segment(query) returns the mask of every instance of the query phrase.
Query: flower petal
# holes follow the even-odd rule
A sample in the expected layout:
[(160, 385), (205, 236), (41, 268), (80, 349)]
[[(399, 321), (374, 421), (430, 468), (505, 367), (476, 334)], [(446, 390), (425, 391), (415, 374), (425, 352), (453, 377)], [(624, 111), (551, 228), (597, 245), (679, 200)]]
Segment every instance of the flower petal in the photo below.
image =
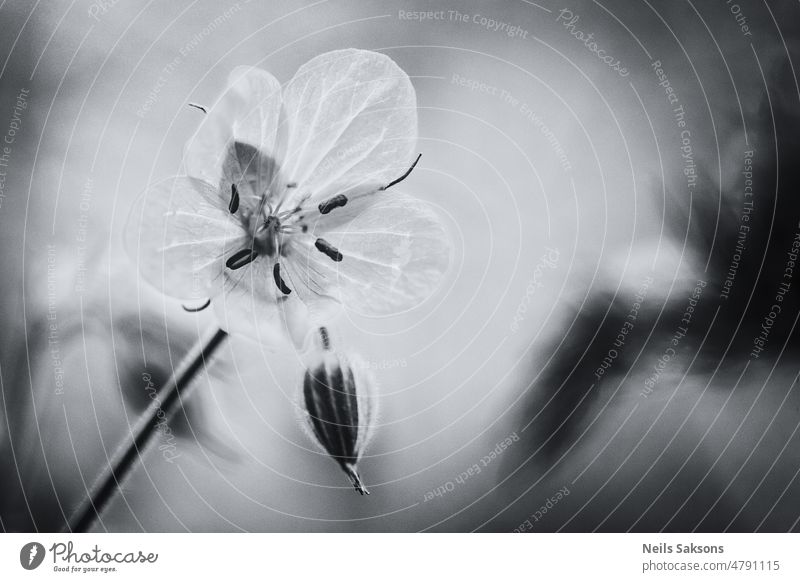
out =
[(258, 291), (248, 289), (245, 285), (226, 286), (225, 292), (212, 303), (220, 325), (225, 331), (252, 339), (264, 345), (275, 347), (291, 342), (299, 351), (306, 348), (311, 332), (327, 322), (317, 319), (296, 294), (283, 295), (269, 281), (270, 288)]
[(280, 144), (281, 87), (277, 80), (267, 72), (253, 67), (236, 67), (229, 76), (227, 88), (215, 104), (211, 107), (193, 136), (188, 142), (185, 157), (186, 170), (190, 176), (203, 179), (212, 184), (218, 184), (221, 178), (223, 161), (228, 157), (233, 142), (241, 142), (257, 148), (265, 155), (277, 160), (281, 159)]
[(242, 209), (239, 216), (245, 216), (249, 213), (260, 213), (262, 203), (266, 202), (275, 205), (282, 196), (286, 186), (282, 179), (280, 170), (276, 161), (261, 150), (245, 142), (235, 141), (229, 144), (222, 166), (219, 189), (224, 204), (231, 210), (233, 192), (232, 185), (236, 185), (237, 189), (236, 193)]
[(366, 209), (348, 222), (341, 222), (330, 228), (322, 228), (322, 221), (312, 234), (297, 238), (293, 246), (292, 262), (297, 270), (305, 274), (307, 286), (320, 296), (334, 297), (347, 308), (365, 315), (386, 315), (398, 313), (419, 304), (435, 291), (450, 263), (451, 247), (449, 235), (435, 212), (425, 203), (413, 198), (395, 193), (374, 195)]
[(337, 193), (332, 190), (370, 182), (384, 185), (410, 165), (417, 136), (416, 94), (407, 74), (386, 55), (369, 51), (349, 49), (325, 53), (304, 64), (284, 89), (283, 102), (289, 132), (284, 168), (287, 178), (300, 184), (299, 195), (311, 194), (312, 202)]
[(216, 187), (197, 179), (186, 177), (173, 177), (154, 184), (139, 196), (131, 209), (125, 229), (125, 245), (130, 258), (138, 267), (144, 279), (167, 295), (186, 300), (196, 300), (212, 297), (220, 291), (226, 255), (244, 245), (245, 233), (240, 224), (225, 210), (220, 209), (216, 203), (218, 196)]
[[(288, 294), (281, 291), (276, 280), (275, 259), (262, 256), (236, 271), (228, 270), (224, 273), (225, 284), (223, 293), (215, 302), (215, 309), (221, 326), (229, 332), (249, 337), (264, 345), (293, 344), (300, 350), (305, 349), (310, 333), (322, 325), (327, 325), (331, 320), (331, 313), (322, 311), (315, 303), (306, 304), (302, 289), (294, 289), (294, 282), (285, 271), (278, 270), (291, 286)], [(287, 263), (281, 260), (281, 267)]]
[(247, 337), (267, 346), (276, 346), (287, 340), (284, 324), (274, 294), (268, 299), (257, 293), (252, 293), (243, 288), (228, 288), (212, 302), (220, 327), (229, 333)]

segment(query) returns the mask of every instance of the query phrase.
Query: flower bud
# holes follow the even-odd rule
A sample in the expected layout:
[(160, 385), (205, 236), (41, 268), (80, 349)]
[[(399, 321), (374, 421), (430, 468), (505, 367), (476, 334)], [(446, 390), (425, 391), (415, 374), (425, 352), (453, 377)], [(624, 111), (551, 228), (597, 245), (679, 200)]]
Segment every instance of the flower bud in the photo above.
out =
[(349, 357), (331, 350), (327, 329), (321, 326), (312, 362), (305, 374), (303, 392), (305, 424), (313, 438), (339, 465), (351, 480), (356, 491), (363, 495), (369, 493), (362, 483), (357, 471), (357, 464), (370, 438), (376, 415), (375, 400), (370, 393), (374, 385), (364, 366), (359, 366), (358, 356)]

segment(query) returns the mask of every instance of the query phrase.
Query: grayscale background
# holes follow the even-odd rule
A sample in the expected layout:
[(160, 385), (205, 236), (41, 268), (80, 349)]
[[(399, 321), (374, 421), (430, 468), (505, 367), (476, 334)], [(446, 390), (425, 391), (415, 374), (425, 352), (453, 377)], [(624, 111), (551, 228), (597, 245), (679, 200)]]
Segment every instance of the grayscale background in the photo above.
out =
[[(661, 0), (426, 2), (37, 1), (0, 4), (0, 139), (4, 139), (0, 199), (0, 527), (4, 531), (59, 531), (149, 401), (145, 377), (160, 385), (213, 317), (209, 313), (191, 314), (142, 284), (121, 248), (122, 228), (133, 199), (151, 182), (177, 173), (183, 145), (201, 115), (185, 104), (214, 102), (230, 70), (240, 64), (260, 66), (285, 83), (305, 61), (328, 50), (355, 47), (387, 53), (411, 76), (418, 98), (421, 163), (403, 186), (441, 211), (454, 241), (454, 262), (438, 293), (407, 314), (381, 319), (347, 316), (339, 332), (370, 364), (380, 385), (380, 424), (360, 468), (372, 496), (356, 495), (334, 463), (311, 445), (297, 423), (297, 398), (303, 371), (296, 363), (234, 338), (203, 378), (185, 413), (172, 420), (174, 462), (155, 449), (146, 456), (98, 527), (108, 531), (784, 531), (800, 529), (800, 390), (797, 386), (800, 266), (793, 266), (792, 244), (800, 234), (800, 6), (795, 2)], [(422, 21), (410, 16), (421, 9), (440, 16)]]

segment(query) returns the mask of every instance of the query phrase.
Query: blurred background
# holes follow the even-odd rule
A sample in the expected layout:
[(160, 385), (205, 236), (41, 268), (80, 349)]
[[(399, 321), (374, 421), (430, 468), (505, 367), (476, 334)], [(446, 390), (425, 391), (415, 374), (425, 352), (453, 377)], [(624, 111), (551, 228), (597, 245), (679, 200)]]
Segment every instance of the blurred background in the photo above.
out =
[(359, 467), (372, 496), (357, 496), (335, 464), (311, 444), (295, 420), (303, 369), (291, 350), (272, 352), (233, 337), (198, 384), (191, 402), (137, 469), (97, 527), (110, 531), (798, 531), (800, 462), (797, 321), (800, 272), (794, 264), (798, 232), (799, 9), (796, 3), (623, 1), (385, 2), (132, 2), (96, 0), (65, 3), (15, 2), (1, 5), (0, 165), (1, 309), (0, 370), (0, 526), (5, 531), (59, 531), (150, 400), (149, 389), (162, 384), (192, 344), (214, 322), (211, 313), (190, 314), (143, 283), (122, 250), (122, 228), (133, 200), (149, 183), (179, 173), (182, 148), (202, 115), (186, 103), (213, 103), (235, 65), (258, 65), (284, 83), (309, 59), (326, 51), (353, 46), (387, 53), (410, 75), (418, 96), (421, 163), (403, 187), (441, 211), (455, 246), (452, 268), (435, 296), (408, 313), (375, 320), (349, 312), (337, 330), (342, 342), (366, 358), (380, 385), (380, 428)]

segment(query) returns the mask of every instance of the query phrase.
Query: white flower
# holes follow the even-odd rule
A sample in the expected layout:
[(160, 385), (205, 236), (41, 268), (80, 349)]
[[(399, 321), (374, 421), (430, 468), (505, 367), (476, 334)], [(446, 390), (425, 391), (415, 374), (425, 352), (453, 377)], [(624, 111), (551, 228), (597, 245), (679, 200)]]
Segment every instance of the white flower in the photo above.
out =
[(145, 279), (168, 295), (185, 300), (211, 299), (223, 328), (252, 336), (263, 342), (281, 341), (287, 329), (297, 345), (302, 345), (309, 331), (329, 319), (332, 307), (341, 304), (367, 315), (391, 314), (418, 304), (434, 291), (450, 260), (449, 238), (437, 215), (426, 205), (391, 188), (413, 168), (417, 134), (416, 95), (408, 77), (387, 55), (351, 49), (325, 53), (304, 64), (284, 88), (268, 72), (244, 66), (232, 71), (226, 91), (210, 109), (187, 146), (185, 161), (187, 175), (167, 179), (149, 187), (136, 201), (126, 228), (126, 247)]

